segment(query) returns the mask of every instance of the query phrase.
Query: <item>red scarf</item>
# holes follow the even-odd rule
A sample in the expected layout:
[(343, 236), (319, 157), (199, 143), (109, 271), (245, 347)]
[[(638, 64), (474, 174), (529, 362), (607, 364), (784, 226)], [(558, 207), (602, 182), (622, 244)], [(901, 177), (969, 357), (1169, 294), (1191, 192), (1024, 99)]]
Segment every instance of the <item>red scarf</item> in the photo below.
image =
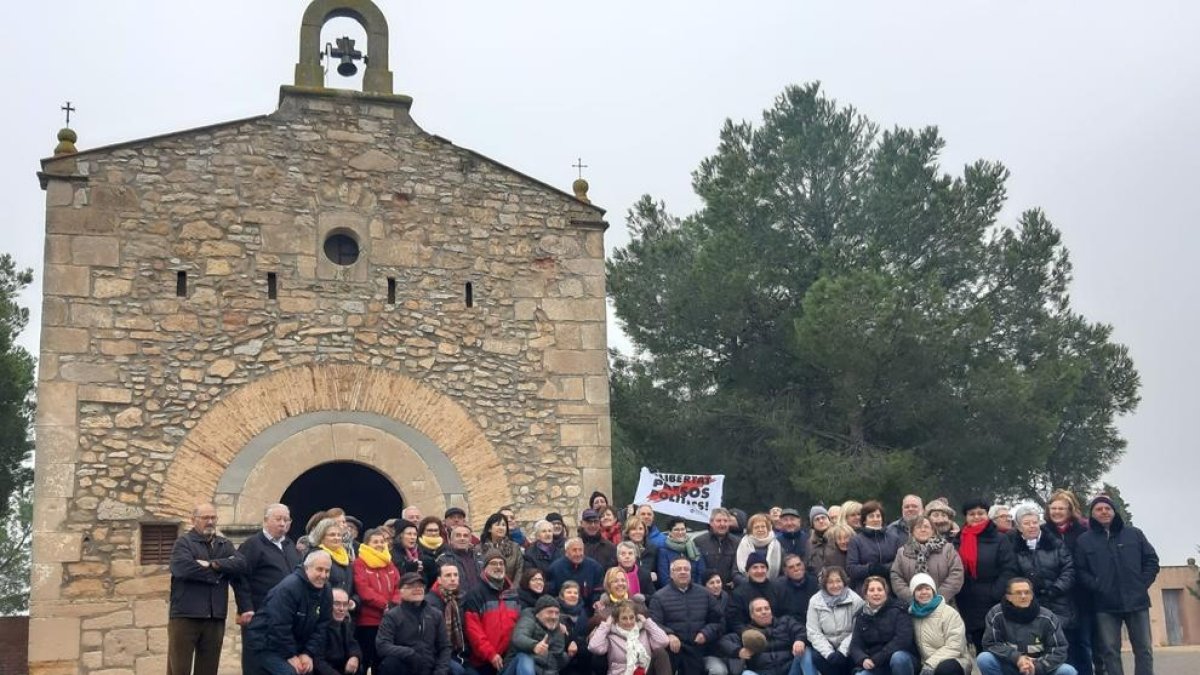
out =
[(600, 536), (615, 545), (621, 543), (622, 539), (622, 531), (620, 523), (617, 523), (609, 527), (601, 527)]
[(991, 523), (986, 519), (975, 525), (966, 525), (961, 529), (960, 538), (959, 554), (967, 571), (972, 579), (977, 578), (978, 548), (977, 536)]

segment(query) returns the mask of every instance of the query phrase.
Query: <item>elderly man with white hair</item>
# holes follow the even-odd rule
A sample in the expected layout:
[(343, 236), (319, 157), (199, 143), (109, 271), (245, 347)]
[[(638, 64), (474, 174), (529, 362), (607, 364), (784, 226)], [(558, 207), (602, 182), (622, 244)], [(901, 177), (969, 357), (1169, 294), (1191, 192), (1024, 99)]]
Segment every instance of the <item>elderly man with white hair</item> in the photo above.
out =
[(332, 591), (328, 584), (332, 562), (330, 555), (322, 549), (308, 553), (303, 566), (288, 576), (267, 594), (263, 607), (255, 613), (247, 632), (247, 647), (255, 652), (255, 659), (261, 671), (273, 675), (301, 675), (315, 671), (315, 661), (324, 657), (328, 625), (331, 620), (333, 607)]

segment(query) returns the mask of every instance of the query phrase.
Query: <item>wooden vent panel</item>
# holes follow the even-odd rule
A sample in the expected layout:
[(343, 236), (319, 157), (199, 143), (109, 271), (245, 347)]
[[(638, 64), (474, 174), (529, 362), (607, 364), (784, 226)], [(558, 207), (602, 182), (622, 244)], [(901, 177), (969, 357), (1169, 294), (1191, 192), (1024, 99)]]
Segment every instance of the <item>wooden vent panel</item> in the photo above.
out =
[(142, 523), (140, 530), (140, 565), (169, 565), (174, 542), (179, 536), (179, 525), (158, 523)]

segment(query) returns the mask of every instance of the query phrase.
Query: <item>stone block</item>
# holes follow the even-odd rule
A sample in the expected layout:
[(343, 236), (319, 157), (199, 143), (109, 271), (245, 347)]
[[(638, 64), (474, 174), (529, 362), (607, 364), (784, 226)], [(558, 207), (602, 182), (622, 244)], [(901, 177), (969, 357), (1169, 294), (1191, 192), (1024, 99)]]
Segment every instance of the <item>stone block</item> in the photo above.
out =
[(47, 182), (46, 190), (47, 194), (47, 206), (51, 207), (64, 206), (69, 206), (73, 203), (74, 197), (74, 186), (72, 182), (64, 180), (51, 180)]
[(267, 253), (290, 254), (299, 254), (312, 253), (317, 247), (315, 229), (311, 222), (306, 226), (295, 224), (263, 225), (259, 227), (262, 240), (262, 251)]
[(233, 374), (237, 367), (236, 361), (229, 359), (217, 359), (208, 369), (208, 374), (217, 377), (226, 378)]
[(159, 574), (139, 577), (118, 583), (115, 588), (116, 594), (120, 596), (134, 596), (166, 594), (170, 587), (170, 574)]
[(145, 514), (142, 508), (111, 499), (104, 499), (97, 508), (97, 519), (103, 521), (115, 521), (138, 520)]
[(544, 298), (541, 303), (541, 307), (551, 321), (604, 321), (606, 309), (604, 300), (599, 298)]
[[(63, 576), (63, 566), (58, 563), (46, 563), (38, 561), (30, 565), (30, 597), (32, 602), (60, 600), (61, 591)], [(42, 507), (39, 500), (39, 509), (35, 509), (35, 522)]]
[(554, 374), (607, 375), (607, 357), (606, 352), (597, 350), (546, 350), (544, 357), (544, 364), (547, 371)]
[(113, 327), (113, 309), (107, 306), (88, 304), (82, 304), (77, 302), (70, 305), (70, 323), (76, 327), (109, 328)]
[(168, 603), (166, 599), (135, 600), (134, 607), (134, 613), (135, 625), (139, 627), (155, 627), (166, 626), (168, 622)]
[(37, 400), (38, 401), (36, 423), (39, 428), (45, 426), (62, 426), (74, 428), (77, 423), (77, 415), (78, 405), (76, 384), (67, 382), (41, 382), (38, 387)]
[(398, 161), (394, 158), (376, 149), (371, 149), (350, 159), (348, 163), (352, 168), (361, 171), (395, 171), (398, 166)]
[[(80, 385), (77, 391), (78, 400), (83, 401), (106, 403), (129, 404), (132, 400), (132, 391), (123, 387), (114, 387), (94, 385)], [(39, 451), (41, 450), (39, 443)]]
[(126, 429), (131, 429), (139, 427), (143, 424), (143, 411), (139, 408), (135, 407), (131, 407), (124, 410), (117, 415), (115, 419), (115, 424), (117, 428)]
[[(167, 671), (167, 654), (155, 654), (153, 655), (138, 657), (136, 661), (135, 675), (161, 675)], [(229, 659), (223, 659), (225, 662)]]
[(52, 207), (47, 209), (46, 225), (48, 234), (102, 234), (115, 232), (117, 228), (118, 218), (116, 213), (93, 208)]
[(578, 465), (582, 468), (607, 469), (611, 469), (612, 463), (610, 447), (596, 446), (584, 446), (578, 448)]
[[(60, 529), (66, 520), (68, 500), (67, 498), (53, 498), (38, 495), (37, 506), (33, 513), (32, 525), (35, 531), (51, 531)], [(57, 588), (58, 581), (54, 581)], [(41, 452), (40, 446), (38, 452)]]
[(82, 535), (78, 533), (46, 532), (35, 532), (33, 536), (33, 558), (41, 563), (64, 562), (78, 562), (81, 558)]
[(47, 264), (67, 264), (71, 262), (71, 236), (67, 235), (48, 235), (46, 238), (44, 262)]
[(86, 329), (51, 326), (45, 326), (42, 331), (42, 350), (60, 353), (84, 353), (88, 351), (90, 335)]
[(92, 630), (116, 628), (124, 628), (132, 625), (134, 616), (132, 610), (121, 610), (86, 619), (81, 622), (83, 630)]
[(599, 442), (598, 430), (596, 424), (591, 423), (589, 424), (562, 424), (559, 428), (559, 437), (560, 445), (565, 446), (588, 446), (597, 445)]
[(59, 426), (39, 425), (36, 430), (36, 458), (39, 463), (71, 463), (76, 461), (78, 448), (78, 434), (75, 426)]
[(579, 324), (581, 344), (582, 349), (597, 349), (607, 351), (608, 346), (607, 339), (607, 325), (601, 322)]
[(46, 265), (43, 281), (45, 295), (56, 295), (80, 297), (86, 297), (90, 295), (90, 272), (88, 267), (83, 266), (59, 264)]
[[(168, 636), (166, 627), (160, 628), (150, 628), (147, 630), (148, 638), (148, 649), (151, 653), (160, 654), (166, 654), (168, 647)], [(157, 601), (166, 604), (166, 600), (162, 599)]]
[(58, 297), (45, 297), (43, 301), (42, 310), (42, 320), (43, 326), (63, 326), (67, 324), (69, 320), (69, 304), (66, 299)]
[(98, 277), (93, 284), (93, 297), (100, 299), (105, 299), (119, 297), (123, 297), (129, 294), (132, 288), (132, 281), (128, 279), (115, 278), (109, 277)]
[(590, 376), (585, 379), (585, 398), (589, 403), (598, 404), (607, 404), (609, 401), (609, 383), (607, 377), (597, 376)]
[(80, 621), (78, 617), (48, 618), (31, 618), (29, 628), (29, 659), (31, 664), (35, 662), (77, 660), (80, 654)]
[(117, 365), (112, 364), (100, 364), (75, 361), (60, 365), (60, 377), (66, 381), (80, 383), (112, 383), (117, 382), (119, 378)]
[(120, 241), (117, 237), (103, 236), (92, 236), (83, 235), (74, 237), (71, 243), (71, 262), (75, 265), (90, 265), (104, 267), (117, 267), (120, 263)]
[(49, 463), (40, 458), (36, 465), (35, 480), (39, 497), (62, 498), (69, 498), (73, 496), (75, 463)]
[(136, 628), (129, 628), (125, 629), (111, 630), (105, 634), (104, 643), (104, 662), (106, 666), (133, 666), (138, 655), (147, 651), (147, 638), (145, 630)]
[(224, 237), (224, 232), (219, 228), (214, 226), (203, 220), (198, 220), (185, 223), (180, 230), (179, 238), (185, 240), (201, 240), (220, 239)]

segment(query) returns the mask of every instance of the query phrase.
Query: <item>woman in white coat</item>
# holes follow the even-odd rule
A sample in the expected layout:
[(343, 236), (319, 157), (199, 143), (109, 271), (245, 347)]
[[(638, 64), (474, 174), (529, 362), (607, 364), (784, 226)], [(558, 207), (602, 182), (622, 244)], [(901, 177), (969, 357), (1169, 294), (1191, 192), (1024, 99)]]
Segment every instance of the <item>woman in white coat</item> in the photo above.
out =
[[(832, 566), (824, 569), (821, 576), (821, 590), (812, 596), (807, 610), (806, 621), (807, 638), (813, 650), (813, 669), (823, 675), (851, 675), (853, 665), (848, 656), (855, 618), (865, 604), (862, 598), (849, 588), (849, 576), (842, 567)], [(816, 675), (810, 672), (805, 675)]]
[(912, 577), (909, 584), (914, 596), (909, 609), (913, 624), (914, 636), (922, 662), (920, 672), (935, 675), (965, 675), (972, 672), (972, 660), (968, 650), (965, 625), (960, 615), (941, 595), (937, 594), (934, 580), (929, 574), (919, 573)]

